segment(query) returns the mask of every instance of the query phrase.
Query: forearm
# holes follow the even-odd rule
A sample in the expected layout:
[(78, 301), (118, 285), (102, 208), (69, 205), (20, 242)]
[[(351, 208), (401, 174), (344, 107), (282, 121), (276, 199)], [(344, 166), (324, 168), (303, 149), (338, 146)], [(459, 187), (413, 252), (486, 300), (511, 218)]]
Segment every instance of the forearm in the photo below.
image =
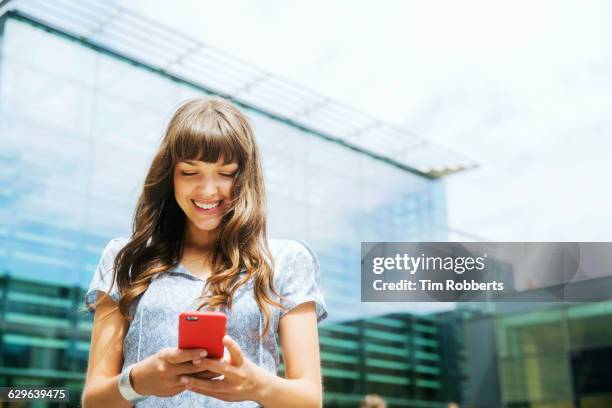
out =
[(126, 400), (120, 393), (118, 387), (118, 381), (119, 375), (109, 378), (101, 379), (91, 383), (83, 392), (82, 404), (83, 408), (111, 407), (124, 408), (129, 408), (133, 407), (133, 403)]
[(322, 388), (321, 384), (316, 384), (307, 379), (288, 379), (282, 378), (266, 371), (259, 388), (257, 402), (265, 408), (306, 407), (318, 408), (322, 407)]

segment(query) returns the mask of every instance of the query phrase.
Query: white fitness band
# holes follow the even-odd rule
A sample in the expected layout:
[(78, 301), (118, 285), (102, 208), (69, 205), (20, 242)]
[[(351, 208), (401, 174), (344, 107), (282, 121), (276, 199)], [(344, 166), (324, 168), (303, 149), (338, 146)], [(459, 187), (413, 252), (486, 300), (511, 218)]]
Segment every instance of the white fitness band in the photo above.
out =
[(123, 369), (119, 377), (118, 383), (118, 387), (119, 391), (123, 397), (127, 400), (131, 402), (138, 402), (143, 400), (147, 398), (147, 396), (141, 395), (136, 392), (132, 386), (130, 380), (130, 373), (135, 363)]

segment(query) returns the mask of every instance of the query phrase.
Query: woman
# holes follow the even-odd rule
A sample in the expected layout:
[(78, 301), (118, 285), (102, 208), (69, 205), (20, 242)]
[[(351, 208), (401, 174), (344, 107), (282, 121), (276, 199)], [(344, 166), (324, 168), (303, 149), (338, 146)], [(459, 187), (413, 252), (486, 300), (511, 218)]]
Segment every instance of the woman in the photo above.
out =
[[(87, 307), (95, 313), (87, 376), (83, 396), (83, 407), (170, 407), (319, 407), (323, 404), (317, 324), (328, 315), (320, 286), (318, 258), (302, 241), (267, 238), (266, 199), (258, 148), (247, 118), (228, 100), (214, 98), (191, 100), (182, 105), (173, 116), (147, 175), (135, 212), (131, 238), (114, 238), (106, 246), (85, 299)], [(178, 350), (178, 317), (181, 312), (204, 309), (221, 311), (227, 314), (227, 335), (223, 338), (226, 354), (222, 360), (206, 359), (206, 350)], [(284, 359), (286, 378), (277, 377), (279, 362), (276, 334), (279, 338)]]

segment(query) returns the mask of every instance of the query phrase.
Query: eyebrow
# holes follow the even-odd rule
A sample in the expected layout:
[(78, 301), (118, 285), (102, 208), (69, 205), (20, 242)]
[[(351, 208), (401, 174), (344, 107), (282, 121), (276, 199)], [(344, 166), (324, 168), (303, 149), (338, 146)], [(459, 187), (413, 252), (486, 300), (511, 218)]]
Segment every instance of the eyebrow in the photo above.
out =
[[(186, 160), (182, 161), (192, 166), (197, 166), (197, 164), (195, 164), (195, 162), (188, 160)], [(234, 165), (237, 165), (237, 163), (228, 163), (221, 166), (222, 167), (226, 167)]]

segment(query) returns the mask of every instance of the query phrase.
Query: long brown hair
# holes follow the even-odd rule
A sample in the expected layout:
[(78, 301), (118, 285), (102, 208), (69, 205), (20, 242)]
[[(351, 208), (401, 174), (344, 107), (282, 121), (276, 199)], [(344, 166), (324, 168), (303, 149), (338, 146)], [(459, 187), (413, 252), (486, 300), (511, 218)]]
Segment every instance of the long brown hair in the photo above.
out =
[[(270, 327), (270, 315), (267, 304), (281, 308), (285, 308), (270, 296), (270, 291), (280, 297), (273, 285), (274, 263), (267, 240), (266, 196), (258, 147), (248, 119), (234, 104), (222, 98), (192, 99), (181, 105), (170, 120), (159, 149), (154, 158), (145, 179), (143, 189), (135, 209), (132, 234), (129, 241), (117, 254), (113, 266), (113, 281), (117, 282), (120, 294), (119, 310), (126, 319), (131, 320), (130, 307), (147, 289), (153, 276), (167, 271), (176, 265), (183, 255), (186, 216), (175, 200), (173, 178), (175, 163), (186, 160), (197, 160), (215, 164), (222, 158), (225, 164), (235, 161), (239, 164), (232, 189), (232, 199), (225, 208), (212, 261), (213, 268), (205, 286), (210, 292), (210, 296), (204, 299), (198, 309), (224, 307), (231, 308), (234, 292), (254, 276), (254, 297), (264, 317), (263, 337)], [(247, 268), (244, 277), (239, 277), (241, 268)]]

